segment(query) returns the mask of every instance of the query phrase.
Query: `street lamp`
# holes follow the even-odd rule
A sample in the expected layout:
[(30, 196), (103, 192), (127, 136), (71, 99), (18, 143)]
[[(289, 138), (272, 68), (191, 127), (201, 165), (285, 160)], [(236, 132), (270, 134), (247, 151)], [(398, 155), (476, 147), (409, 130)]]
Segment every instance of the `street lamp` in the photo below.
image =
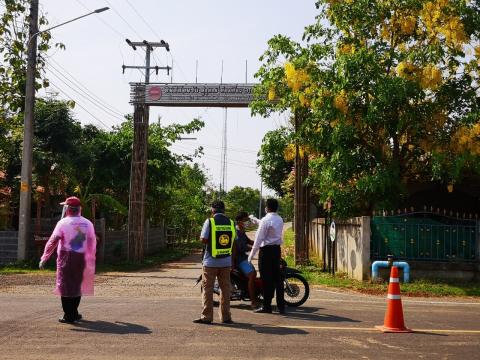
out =
[(93, 11), (84, 15), (77, 17), (54, 26), (40, 31), (38, 31), (31, 36), (30, 35), (29, 43), (32, 38), (37, 36), (40, 34), (51, 30), (64, 25), (75, 21), (93, 14), (104, 12), (104, 11), (109, 10), (109, 7), (103, 7), (105, 8), (100, 8)]
[(20, 191), (19, 221), (17, 259), (25, 260), (27, 256), (27, 239), (29, 238), (31, 215), (31, 195), (32, 173), (32, 153), (33, 131), (33, 118), (35, 98), (35, 78), (36, 62), (37, 40), (38, 35), (90, 15), (102, 12), (108, 10), (108, 7), (104, 7), (49, 28), (39, 31), (38, 28), (38, 0), (31, 0), (29, 31), (29, 39), (27, 43), (27, 65), (25, 95), (24, 124), (24, 134), (22, 160)]

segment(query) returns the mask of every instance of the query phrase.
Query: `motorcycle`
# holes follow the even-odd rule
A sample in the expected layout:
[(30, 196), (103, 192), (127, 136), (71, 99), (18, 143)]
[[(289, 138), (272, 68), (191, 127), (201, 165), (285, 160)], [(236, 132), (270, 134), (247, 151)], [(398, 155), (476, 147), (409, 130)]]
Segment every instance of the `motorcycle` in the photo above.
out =
[[(300, 306), (306, 302), (309, 296), (309, 285), (307, 281), (298, 270), (288, 267), (285, 261), (282, 258), (280, 267), (282, 276), (284, 280), (284, 296), (286, 305), (292, 307), (296, 307)], [(233, 269), (230, 274), (231, 286), (231, 301), (250, 301), (248, 289), (248, 278), (240, 271), (236, 269)], [(257, 277), (255, 280), (255, 289), (257, 300), (261, 303), (262, 298), (263, 284), (261, 279)], [(220, 296), (220, 288), (217, 280), (215, 280), (213, 291), (216, 295)], [(195, 285), (197, 285), (201, 280), (203, 276), (199, 276)], [(214, 304), (218, 304), (218, 301), (214, 301)]]

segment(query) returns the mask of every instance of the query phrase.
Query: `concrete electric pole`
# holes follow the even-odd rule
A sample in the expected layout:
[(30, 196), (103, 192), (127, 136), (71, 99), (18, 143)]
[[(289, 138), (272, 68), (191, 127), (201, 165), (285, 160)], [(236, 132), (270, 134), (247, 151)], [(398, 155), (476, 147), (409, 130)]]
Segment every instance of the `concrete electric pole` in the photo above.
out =
[[(144, 241), (145, 215), (145, 198), (147, 167), (148, 132), (149, 120), (149, 105), (141, 104), (134, 105), (134, 136), (132, 152), (130, 183), (129, 205), (128, 226), (128, 250), (127, 255), (128, 259), (139, 262), (143, 259), (144, 253), (144, 249), (143, 245)], [(158, 70), (167, 70), (167, 75), (171, 69), (168, 65), (167, 67), (150, 66), (150, 56), (155, 47), (163, 47), (169, 52), (169, 44), (164, 41), (156, 42), (132, 42), (128, 39), (126, 41), (135, 51), (137, 47), (144, 47), (146, 53), (145, 66), (122, 66), (123, 71), (128, 68), (145, 70), (145, 84), (149, 83), (151, 70), (155, 70), (158, 75)]]
[(31, 200), (32, 168), (33, 117), (35, 96), (35, 79), (37, 46), (38, 22), (38, 14), (39, 0), (31, 0), (30, 14), (29, 19), (29, 39), (27, 45), (27, 63), (24, 116), (24, 129), (20, 191), (19, 222), (17, 260), (25, 260), (27, 257), (27, 239), (29, 238), (31, 222)]

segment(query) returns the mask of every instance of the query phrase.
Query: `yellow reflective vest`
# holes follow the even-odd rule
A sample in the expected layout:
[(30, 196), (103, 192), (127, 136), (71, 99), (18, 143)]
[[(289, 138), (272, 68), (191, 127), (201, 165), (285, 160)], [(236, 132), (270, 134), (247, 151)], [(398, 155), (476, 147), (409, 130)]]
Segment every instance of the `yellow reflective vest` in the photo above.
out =
[(232, 250), (234, 241), (236, 234), (235, 226), (233, 221), (227, 218), (230, 224), (216, 224), (215, 219), (210, 217), (210, 227), (211, 225), (210, 238), (209, 249), (210, 253), (213, 258), (220, 258), (230, 256), (232, 255)]

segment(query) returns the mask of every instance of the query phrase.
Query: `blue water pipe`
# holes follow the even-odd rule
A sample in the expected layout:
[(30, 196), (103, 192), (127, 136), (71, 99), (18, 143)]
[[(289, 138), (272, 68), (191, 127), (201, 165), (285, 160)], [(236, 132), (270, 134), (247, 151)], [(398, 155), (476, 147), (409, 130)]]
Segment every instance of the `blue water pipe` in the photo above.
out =
[[(410, 267), (408, 263), (403, 261), (393, 261), (392, 265), (402, 269), (403, 271), (403, 280), (404, 284), (409, 282), (410, 272)], [(374, 280), (379, 277), (378, 276), (378, 269), (381, 268), (388, 268), (390, 265), (388, 261), (376, 261), (372, 263), (372, 280)]]

